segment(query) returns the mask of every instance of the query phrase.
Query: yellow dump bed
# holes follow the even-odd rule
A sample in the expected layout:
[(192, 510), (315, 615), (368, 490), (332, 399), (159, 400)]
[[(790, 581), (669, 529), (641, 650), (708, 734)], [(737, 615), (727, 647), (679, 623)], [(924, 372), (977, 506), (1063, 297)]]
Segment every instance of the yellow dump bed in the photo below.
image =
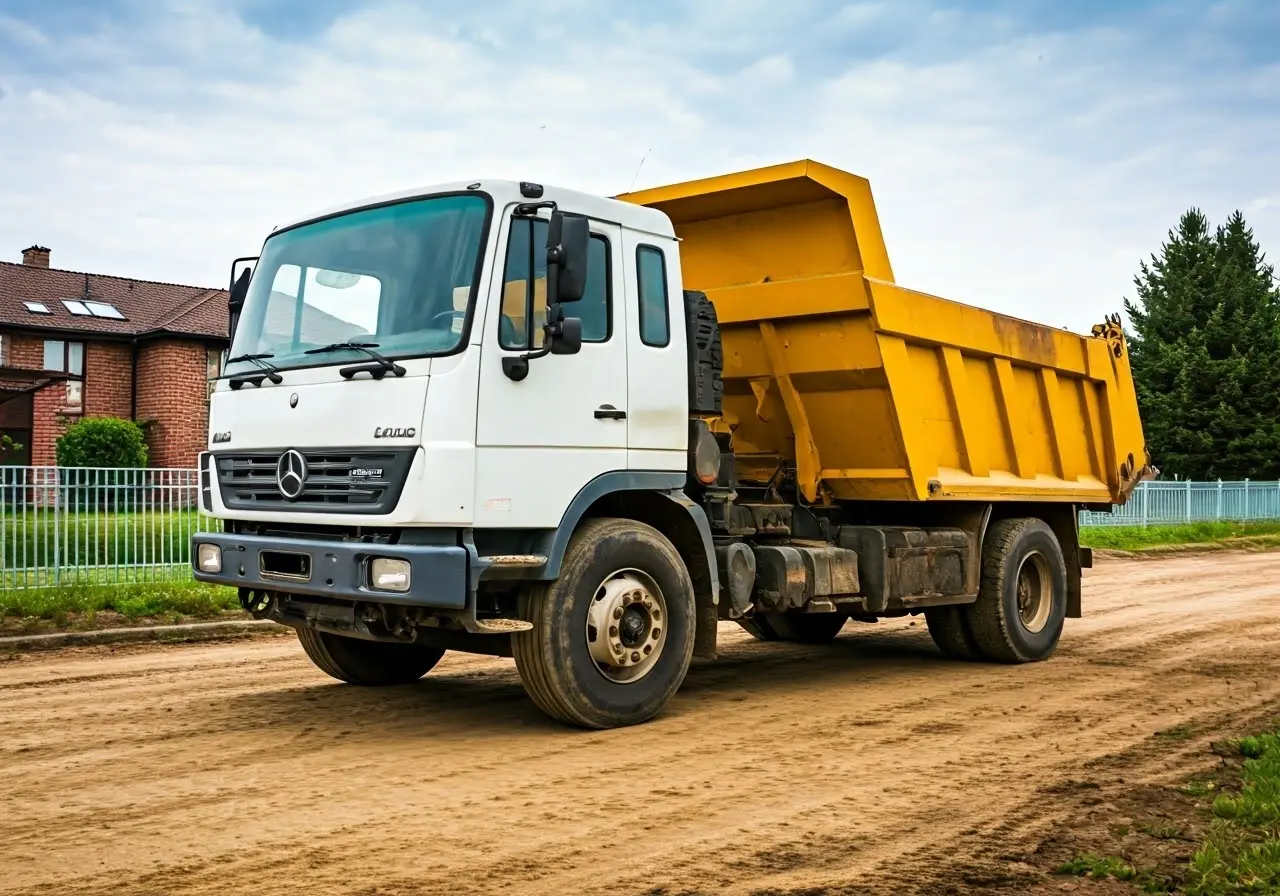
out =
[(1117, 318), (1083, 336), (916, 292), (895, 285), (868, 180), (817, 163), (804, 161), (628, 194), (618, 198), (659, 209), (670, 217), (680, 238), (684, 286), (705, 292), (716, 307), (724, 343), (724, 413), (716, 427), (731, 429), (741, 478), (768, 481), (783, 462), (794, 462), (806, 499), (977, 499), (1122, 503), (1146, 471), (1148, 462), (1127, 351)]

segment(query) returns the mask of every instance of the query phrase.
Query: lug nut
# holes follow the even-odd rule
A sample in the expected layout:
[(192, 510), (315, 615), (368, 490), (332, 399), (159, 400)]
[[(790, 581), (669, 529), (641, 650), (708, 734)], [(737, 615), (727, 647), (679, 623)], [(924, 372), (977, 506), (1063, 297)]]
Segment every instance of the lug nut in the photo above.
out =
[(639, 652), (632, 652), (631, 656), (632, 663), (640, 661), (640, 656)]
[(617, 626), (612, 626), (609, 630), (610, 637), (616, 638), (619, 634), (619, 630)]
[(613, 617), (615, 620), (621, 618), (623, 612), (621, 608), (615, 607), (613, 613)]

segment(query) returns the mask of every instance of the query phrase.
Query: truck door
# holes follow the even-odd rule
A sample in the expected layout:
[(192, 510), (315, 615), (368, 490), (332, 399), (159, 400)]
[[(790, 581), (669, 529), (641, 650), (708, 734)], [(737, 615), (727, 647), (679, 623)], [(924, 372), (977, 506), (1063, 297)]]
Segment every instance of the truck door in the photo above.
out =
[(484, 327), (479, 392), (475, 518), (476, 526), (554, 527), (578, 491), (589, 481), (602, 473), (627, 469), (627, 336), (625, 295), (621, 283), (621, 231), (618, 226), (592, 221), (586, 292), (581, 301), (565, 306), (567, 315), (582, 318), (583, 344), (580, 353), (532, 359), (526, 379), (514, 382), (503, 373), (501, 359), (541, 347), (546, 308), (546, 256), (547, 221), (511, 218), (500, 238)]
[(685, 470), (687, 465), (686, 454), (689, 424), (687, 347), (679, 255), (675, 241), (627, 230), (623, 238), (625, 283), (627, 296), (627, 353), (629, 393), (628, 452), (630, 470)]

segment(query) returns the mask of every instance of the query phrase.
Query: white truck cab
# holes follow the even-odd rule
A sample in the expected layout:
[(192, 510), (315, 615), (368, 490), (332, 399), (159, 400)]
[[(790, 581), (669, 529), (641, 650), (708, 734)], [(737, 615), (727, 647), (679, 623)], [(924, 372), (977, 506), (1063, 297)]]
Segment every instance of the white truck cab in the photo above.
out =
[[(632, 204), (529, 183), (478, 180), (383, 196), (309, 216), (276, 229), (232, 288), (232, 346), (211, 400), (209, 451), (201, 456), (203, 509), (224, 528), (193, 537), (193, 572), (198, 579), (235, 585), (251, 613), (297, 626), (304, 645), (320, 667), (353, 683), (383, 683), (421, 676), (446, 648), (513, 654), (512, 634), (533, 629), (515, 603), (538, 583), (557, 580), (572, 536), (601, 501), (649, 503), (643, 515), (690, 551), (712, 613), (718, 590), (711, 534), (703, 510), (684, 495), (690, 460), (689, 352), (677, 240), (665, 214)], [(647, 589), (630, 576), (616, 577), (607, 612), (624, 616), (623, 592), (646, 595), (625, 617), (645, 632), (643, 645), (619, 633), (592, 648), (606, 660), (633, 645), (614, 678), (630, 681), (664, 655), (672, 670), (651, 678), (662, 685), (627, 711), (551, 712), (584, 725), (634, 722), (659, 710), (685, 672), (693, 646), (693, 600), (671, 627), (656, 621), (644, 601), (663, 619), (651, 570)], [(415, 657), (405, 670), (386, 659), (397, 652)]]
[[(276, 487), (274, 459), (268, 477), (246, 476), (244, 489), (212, 496), (214, 516), (279, 523), (329, 523), (339, 514), (347, 525), (554, 528), (584, 484), (604, 474), (629, 471), (685, 474), (688, 431), (687, 370), (679, 258), (671, 223), (659, 212), (622, 202), (509, 182), (477, 182), (383, 197), (300, 220), (276, 230), (266, 242), (237, 323), (227, 373), (211, 399), (211, 447), (229, 462), (239, 452), (274, 458), (283, 447), (302, 451), (311, 473), (297, 498), (285, 499)], [(548, 203), (589, 220), (588, 271), (582, 298), (567, 308), (582, 322), (579, 351), (525, 361), (526, 375), (516, 380), (502, 364), (541, 347), (546, 314)], [(349, 463), (383, 472), (334, 485), (341, 449), (348, 449)], [(360, 348), (327, 348), (342, 343), (367, 344), (399, 368), (385, 371)], [(255, 362), (268, 362), (283, 378), (279, 384), (266, 379)]]

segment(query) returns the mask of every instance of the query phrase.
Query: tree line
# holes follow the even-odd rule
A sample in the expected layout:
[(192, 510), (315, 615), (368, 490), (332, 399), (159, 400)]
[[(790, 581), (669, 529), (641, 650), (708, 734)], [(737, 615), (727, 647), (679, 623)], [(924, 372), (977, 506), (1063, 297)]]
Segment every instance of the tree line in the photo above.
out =
[(1210, 480), (1280, 480), (1280, 296), (1273, 270), (1239, 210), (1215, 228), (1198, 208), (1187, 211), (1149, 262), (1143, 262), (1135, 279), (1136, 301), (1123, 301), (1131, 325), (1128, 334), (1131, 361), (1145, 433), (1152, 460), (1166, 478)]

